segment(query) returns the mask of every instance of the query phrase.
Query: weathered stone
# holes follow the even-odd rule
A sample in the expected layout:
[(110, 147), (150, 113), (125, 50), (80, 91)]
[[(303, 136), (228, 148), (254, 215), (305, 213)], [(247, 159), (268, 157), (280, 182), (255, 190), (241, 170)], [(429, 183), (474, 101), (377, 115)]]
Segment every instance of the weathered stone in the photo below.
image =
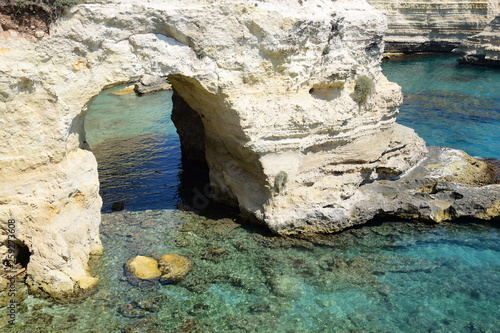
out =
[(461, 46), (453, 51), (456, 53), (463, 53), (462, 57), (458, 59), (458, 63), (479, 65), (500, 66), (500, 15), (497, 15), (482, 32), (471, 37), (470, 37), (460, 45)]
[[(96, 161), (85, 139), (84, 122), (88, 104), (103, 88), (119, 83), (136, 81), (146, 73), (168, 78), (179, 95), (199, 116), (203, 125), (205, 158), (210, 170), (211, 199), (231, 201), (244, 213), (278, 233), (329, 232), (364, 222), (371, 214), (356, 214), (366, 198), (360, 189), (366, 185), (402, 176), (426, 157), (425, 143), (411, 130), (394, 122), (402, 97), (400, 88), (383, 77), (380, 66), (386, 22), (385, 17), (362, 0), (308, 1), (305, 6), (294, 0), (270, 0), (256, 4), (246, 1), (234, 0), (178, 2), (173, 0), (161, 1), (117, 0), (107, 4), (85, 4), (74, 6), (51, 30), (51, 36), (32, 43), (24, 39), (1, 37), (0, 68), (0, 154), (2, 161), (0, 176), (0, 228), (5, 231), (9, 220), (16, 220), (16, 239), (30, 250), (27, 280), (33, 291), (68, 297), (80, 293), (79, 281), (89, 276), (88, 263), (90, 254), (102, 251), (99, 235), (101, 202)], [(358, 77), (367, 76), (371, 83), (364, 102), (358, 103), (351, 98)], [(5, 248), (2, 244), (0, 260), (5, 258)]]
[(438, 222), (449, 221), (461, 217), (476, 218), (486, 220), (498, 219), (500, 212), (500, 187), (494, 167), (484, 162), (472, 158), (462, 151), (439, 147), (430, 147), (429, 155), (421, 164), (399, 179), (391, 181), (384, 180), (362, 186), (357, 195), (364, 197), (364, 204), (354, 208), (351, 216), (358, 216), (353, 220), (370, 218), (377, 216), (396, 216), (405, 218), (420, 219)]
[(150, 280), (159, 278), (162, 274), (158, 266), (158, 261), (153, 258), (142, 256), (139, 256), (132, 258), (127, 261), (125, 266), (127, 271), (137, 278), (145, 280)]
[(172, 86), (166, 77), (155, 76), (146, 74), (141, 77), (141, 78), (134, 86), (134, 91), (140, 94), (146, 94), (166, 90), (171, 90)]
[(164, 282), (175, 283), (180, 281), (189, 273), (191, 269), (193, 264), (191, 260), (183, 256), (176, 254), (166, 254), (161, 256), (159, 260), (159, 267), (161, 272), (161, 276), (160, 280)]
[(8, 279), (4, 277), (0, 276), (0, 292), (6, 290), (10, 284), (10, 283), (9, 279)]
[(386, 14), (388, 19), (388, 30), (385, 37), (386, 45), (386, 51), (393, 52), (449, 52), (468, 37), (478, 33), (488, 24), (498, 12), (499, 6), (499, 0), (456, 0), (452, 1), (428, 0), (405, 1), (395, 0), (366, 0), (372, 5)]

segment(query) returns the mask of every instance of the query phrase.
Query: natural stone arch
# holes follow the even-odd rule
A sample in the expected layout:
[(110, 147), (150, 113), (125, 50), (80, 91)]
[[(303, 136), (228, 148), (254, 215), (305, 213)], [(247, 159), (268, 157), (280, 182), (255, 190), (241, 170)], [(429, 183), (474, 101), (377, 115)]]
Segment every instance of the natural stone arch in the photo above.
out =
[[(204, 126), (206, 155), (212, 185), (217, 187), (219, 199), (231, 200), (249, 215), (280, 233), (336, 231), (362, 221), (351, 214), (364, 199), (354, 195), (362, 182), (399, 175), (420, 161), (425, 151), (424, 143), (412, 131), (395, 123), (394, 116), (401, 101), (400, 87), (387, 81), (380, 71), (381, 41), (385, 26), (384, 16), (362, 1), (308, 1), (305, 7), (294, 1), (271, 1), (251, 3), (246, 1), (190, 2), (190, 6), (173, 1), (139, 4), (134, 0), (126, 0), (107, 5), (82, 5), (74, 7), (52, 30), (52, 36), (35, 43), (7, 39), (1, 54), (0, 108), (4, 115), (0, 151), (3, 157), (0, 196), (0, 220), (17, 219), (16, 238), (29, 248), (28, 280), (33, 290), (48, 293), (57, 298), (80, 295), (95, 286), (96, 280), (89, 276), (87, 264), (90, 255), (102, 251), (99, 237), (100, 205), (96, 161), (86, 143), (83, 127), (86, 109), (92, 98), (108, 85), (136, 80), (143, 74), (168, 75), (177, 93), (200, 115)], [(361, 74), (373, 79), (369, 97), (361, 104), (350, 97)], [(311, 89), (326, 92), (319, 95), (310, 93)]]

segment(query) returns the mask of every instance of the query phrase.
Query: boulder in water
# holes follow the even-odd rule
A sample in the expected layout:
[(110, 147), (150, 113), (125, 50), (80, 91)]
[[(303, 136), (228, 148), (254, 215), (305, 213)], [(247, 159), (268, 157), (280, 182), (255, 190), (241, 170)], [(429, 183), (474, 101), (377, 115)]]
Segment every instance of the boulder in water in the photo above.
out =
[(159, 265), (161, 272), (161, 276), (160, 281), (165, 282), (176, 283), (182, 280), (190, 271), (193, 265), (192, 261), (186, 257), (176, 254), (166, 254), (161, 257), (159, 261)]
[(153, 258), (149, 257), (141, 256), (137, 256), (132, 258), (127, 261), (125, 266), (128, 273), (132, 274), (135, 277), (144, 280), (150, 280), (159, 278), (163, 274), (159, 269), (158, 265), (158, 261)]

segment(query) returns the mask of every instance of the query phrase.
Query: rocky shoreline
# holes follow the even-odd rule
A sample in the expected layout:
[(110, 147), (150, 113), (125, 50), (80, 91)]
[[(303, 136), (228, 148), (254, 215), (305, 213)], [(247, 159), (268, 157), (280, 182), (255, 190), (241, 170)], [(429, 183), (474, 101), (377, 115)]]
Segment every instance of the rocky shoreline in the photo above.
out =
[[(444, 221), (463, 216), (487, 219), (498, 218), (499, 186), (475, 183), (471, 179), (487, 179), (492, 173), (485, 164), (456, 151), (432, 150), (428, 156), (425, 143), (414, 131), (394, 122), (403, 97), (398, 85), (387, 80), (381, 71), (380, 62), (384, 49), (385, 17), (362, 0), (336, 2), (309, 0), (307, 6), (292, 0), (276, 0), (254, 3), (236, 0), (225, 0), (220, 2), (192, 1), (189, 6), (178, 0), (143, 2), (136, 0), (121, 0), (108, 4), (84, 4), (73, 7), (51, 30), (51, 35), (36, 42), (2, 36), (0, 54), (0, 108), (5, 124), (0, 130), (2, 162), (0, 196), (0, 260), (8, 257), (8, 221), (17, 221), (13, 243), (29, 255), (26, 279), (32, 293), (51, 296), (61, 301), (76, 299), (94, 292), (98, 278), (90, 275), (89, 258), (103, 253), (100, 237), (101, 205), (96, 160), (86, 140), (84, 125), (88, 105), (102, 89), (121, 83), (138, 81), (144, 74), (168, 78), (176, 93), (174, 102), (182, 106), (179, 121), (174, 120), (184, 150), (197, 149), (195, 153), (183, 152), (183, 156), (202, 156), (210, 168), (210, 183), (204, 195), (239, 207), (243, 214), (278, 234), (331, 233), (364, 223), (376, 216), (393, 215)], [(184, 135), (193, 129), (188, 119), (197, 119), (197, 136)], [(405, 186), (401, 185), (414, 170), (424, 170)], [(436, 159), (435, 167), (420, 168), (429, 156)], [(204, 144), (202, 151), (197, 141), (201, 134)]]
[(470, 37), (454, 50), (455, 53), (464, 54), (457, 61), (462, 64), (466, 64), (490, 66), (500, 67), (500, 14), (492, 20), (484, 30), (484, 31), (476, 35)]
[(385, 37), (387, 52), (402, 52), (406, 53), (427, 52), (449, 52), (456, 48), (469, 37), (481, 32), (499, 11), (499, 0), (461, 0), (445, 2), (433, 0), (429, 1), (418, 1), (404, 2), (392, 0), (368, 0), (369, 3), (386, 14), (388, 22), (388, 30)]

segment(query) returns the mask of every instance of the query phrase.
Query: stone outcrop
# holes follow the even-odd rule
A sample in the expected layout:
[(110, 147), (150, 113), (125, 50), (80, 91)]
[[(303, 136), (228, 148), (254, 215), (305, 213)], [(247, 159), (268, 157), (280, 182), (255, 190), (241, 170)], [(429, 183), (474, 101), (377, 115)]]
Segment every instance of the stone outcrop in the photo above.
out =
[(455, 49), (454, 52), (463, 54), (463, 56), (457, 60), (459, 63), (495, 66), (500, 66), (500, 16), (498, 14), (482, 32), (469, 38), (461, 44), (459, 48)]
[(449, 221), (462, 217), (490, 220), (489, 219), (500, 217), (500, 188), (497, 169), (489, 164), (472, 158), (462, 151), (441, 147), (429, 147), (429, 153), (424, 161), (398, 180), (389, 181), (383, 180), (362, 186), (357, 194), (365, 199), (358, 201), (364, 203), (353, 210), (353, 216), (362, 220), (376, 216), (392, 216), (438, 222)]
[[(309, 0), (303, 4), (294, 0), (258, 1), (154, 1), (122, 0), (107, 4), (77, 5), (51, 29), (52, 35), (35, 43), (20, 39), (2, 39), (0, 51), (0, 153), (1, 159), (0, 186), (0, 243), (5, 244), (9, 235), (8, 220), (15, 220), (14, 242), (31, 254), (26, 268), (31, 291), (48, 293), (55, 297), (75, 296), (93, 287), (87, 264), (90, 255), (101, 251), (99, 232), (101, 199), (98, 194), (97, 163), (86, 142), (84, 124), (87, 106), (102, 89), (120, 83), (136, 81), (145, 74), (167, 77), (181, 100), (201, 118), (205, 149), (194, 145), (205, 159), (210, 169), (211, 195), (239, 206), (242, 212), (279, 233), (330, 232), (365, 222), (357, 210), (364, 205), (363, 185), (401, 177), (421, 162), (426, 154), (425, 144), (412, 130), (394, 122), (402, 98), (400, 88), (383, 77), (380, 66), (386, 22), (384, 15), (362, 1), (329, 1)], [(181, 123), (177, 123), (182, 143), (186, 130)], [(1, 258), (7, 255), (7, 246), (1, 246)]]
[(173, 89), (167, 78), (158, 76), (153, 76), (148, 74), (144, 74), (140, 79), (134, 86), (134, 91), (139, 94), (146, 94), (155, 92), (160, 91)]
[(386, 14), (388, 21), (388, 29), (385, 39), (387, 52), (449, 52), (468, 37), (478, 33), (486, 26), (499, 11), (499, 0), (458, 0), (445, 2), (436, 0), (405, 1), (397, 0), (368, 0), (369, 3)]
[(130, 259), (125, 263), (125, 268), (128, 274), (132, 274), (135, 278), (146, 280), (156, 279), (160, 277), (162, 273), (158, 266), (158, 261), (154, 258), (142, 256), (137, 256)]

